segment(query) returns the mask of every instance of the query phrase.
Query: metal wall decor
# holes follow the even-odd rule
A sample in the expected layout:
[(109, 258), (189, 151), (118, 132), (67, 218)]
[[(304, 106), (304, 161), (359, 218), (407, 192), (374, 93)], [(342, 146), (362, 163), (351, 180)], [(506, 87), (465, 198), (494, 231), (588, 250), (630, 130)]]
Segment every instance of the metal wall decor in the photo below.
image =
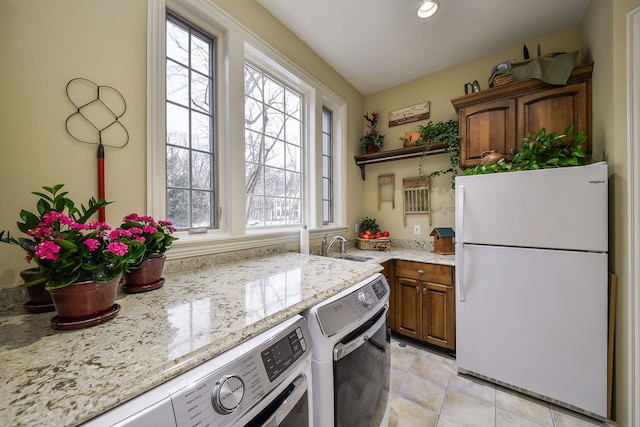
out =
[[(65, 127), (70, 136), (82, 143), (98, 145), (98, 198), (105, 199), (104, 170), (104, 147), (121, 148), (127, 145), (129, 140), (129, 134), (126, 128), (119, 120), (126, 111), (126, 103), (121, 93), (111, 86), (101, 86), (85, 78), (74, 78), (67, 83), (66, 90), (67, 97), (77, 110), (66, 118)], [(104, 207), (99, 210), (99, 219), (102, 222), (106, 221)]]

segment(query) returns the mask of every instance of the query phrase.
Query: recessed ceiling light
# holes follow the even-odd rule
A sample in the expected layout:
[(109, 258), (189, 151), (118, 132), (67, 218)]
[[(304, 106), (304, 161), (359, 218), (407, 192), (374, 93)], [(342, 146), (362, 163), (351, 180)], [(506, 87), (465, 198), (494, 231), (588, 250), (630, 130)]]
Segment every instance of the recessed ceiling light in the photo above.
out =
[(437, 0), (425, 0), (421, 7), (418, 9), (417, 14), (419, 18), (427, 18), (433, 16), (437, 11), (439, 7), (439, 4)]

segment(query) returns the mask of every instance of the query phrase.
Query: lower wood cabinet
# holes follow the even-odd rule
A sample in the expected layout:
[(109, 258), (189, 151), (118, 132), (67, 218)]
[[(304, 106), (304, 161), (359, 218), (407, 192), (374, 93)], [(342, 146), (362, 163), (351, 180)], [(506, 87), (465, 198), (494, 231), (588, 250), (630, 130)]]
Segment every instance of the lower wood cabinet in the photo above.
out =
[(415, 262), (411, 261), (395, 260), (395, 279), (391, 293), (394, 318), (391, 328), (394, 332), (451, 350), (455, 350), (455, 307), (454, 268), (450, 266)]
[(395, 260), (389, 260), (381, 263), (384, 269), (382, 273), (385, 277), (388, 283), (391, 290), (389, 304), (389, 309), (387, 313), (387, 326), (388, 332), (395, 329), (396, 312), (395, 311), (395, 294), (394, 290), (395, 276)]

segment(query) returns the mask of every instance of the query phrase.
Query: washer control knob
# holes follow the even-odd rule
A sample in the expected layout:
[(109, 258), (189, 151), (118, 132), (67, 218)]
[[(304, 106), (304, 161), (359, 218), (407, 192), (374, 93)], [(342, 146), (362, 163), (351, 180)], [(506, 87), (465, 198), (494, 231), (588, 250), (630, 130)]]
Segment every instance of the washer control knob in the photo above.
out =
[(211, 401), (216, 412), (223, 415), (229, 414), (236, 410), (241, 403), (244, 396), (244, 383), (240, 377), (233, 375), (229, 375), (223, 377), (218, 380), (212, 392)]
[(365, 290), (365, 291), (360, 292), (358, 296), (359, 300), (364, 306), (368, 308), (372, 306), (375, 301), (374, 297), (369, 291)]

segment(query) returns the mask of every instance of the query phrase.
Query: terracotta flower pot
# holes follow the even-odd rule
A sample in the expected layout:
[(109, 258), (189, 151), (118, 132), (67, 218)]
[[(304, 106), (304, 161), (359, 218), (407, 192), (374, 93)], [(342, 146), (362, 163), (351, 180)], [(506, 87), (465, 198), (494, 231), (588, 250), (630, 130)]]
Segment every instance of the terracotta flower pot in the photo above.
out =
[(164, 281), (162, 277), (163, 267), (167, 256), (163, 255), (157, 257), (149, 258), (142, 263), (141, 267), (124, 274), (125, 280), (125, 285), (123, 286), (123, 290), (128, 293), (144, 292), (159, 288), (163, 285)]
[(369, 154), (376, 153), (379, 151), (379, 147), (373, 144), (370, 144), (366, 146), (366, 153)]
[[(29, 302), (31, 306), (48, 306), (53, 304), (50, 293), (45, 288), (46, 281), (40, 284), (29, 286), (26, 288), (30, 299)], [(40, 277), (40, 269), (36, 267), (21, 271), (20, 275), (24, 282), (26, 283)]]
[[(62, 322), (85, 321), (89, 321), (103, 318), (110, 313), (114, 311), (115, 303), (119, 283), (121, 275), (108, 282), (95, 282), (91, 281), (79, 282), (60, 288), (50, 290), (51, 295), (58, 315), (55, 319)], [(92, 326), (92, 324), (88, 324), (85, 326)]]

